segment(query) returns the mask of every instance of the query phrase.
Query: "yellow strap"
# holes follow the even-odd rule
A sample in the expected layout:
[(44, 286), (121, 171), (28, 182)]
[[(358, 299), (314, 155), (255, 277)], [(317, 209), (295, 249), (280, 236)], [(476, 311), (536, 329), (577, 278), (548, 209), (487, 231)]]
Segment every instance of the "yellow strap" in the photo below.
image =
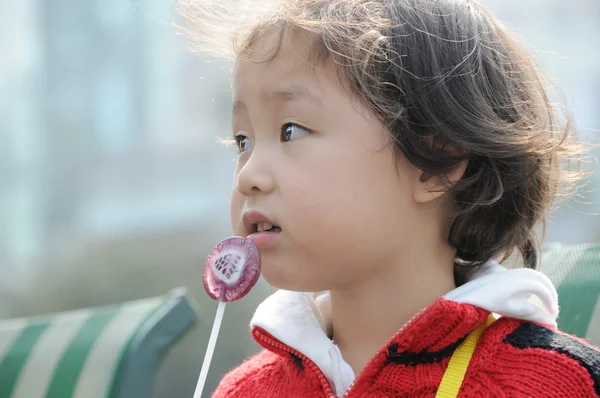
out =
[(451, 358), (444, 374), (435, 398), (457, 398), (461, 386), (471, 358), (475, 350), (478, 341), (486, 328), (496, 320), (491, 313), (485, 322), (470, 333), (460, 346), (456, 349)]

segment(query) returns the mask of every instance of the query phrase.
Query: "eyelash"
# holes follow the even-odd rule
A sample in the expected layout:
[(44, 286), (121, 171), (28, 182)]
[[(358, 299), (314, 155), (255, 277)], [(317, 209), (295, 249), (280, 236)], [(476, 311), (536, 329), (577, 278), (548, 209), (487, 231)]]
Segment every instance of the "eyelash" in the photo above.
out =
[[(287, 128), (287, 127), (291, 126), (295, 126), (306, 131), (309, 133), (309, 134), (313, 132), (309, 129), (297, 123), (289, 122), (284, 124), (283, 124), (280, 129), (280, 139), (282, 139), (282, 142), (289, 142), (283, 140), (284, 135)], [(245, 152), (241, 147), (243, 140), (248, 138), (248, 137), (240, 134), (238, 135), (234, 135), (233, 138), (235, 141), (239, 152), (241, 153)]]

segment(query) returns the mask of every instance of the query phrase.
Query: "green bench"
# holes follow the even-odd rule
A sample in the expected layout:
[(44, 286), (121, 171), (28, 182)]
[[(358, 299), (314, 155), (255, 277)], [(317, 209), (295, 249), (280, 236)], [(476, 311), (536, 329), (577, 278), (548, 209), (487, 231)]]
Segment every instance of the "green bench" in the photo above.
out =
[(107, 307), (85, 309), (45, 316), (0, 321), (0, 398), (149, 398), (152, 392), (156, 368), (166, 349), (188, 330), (196, 322), (196, 313), (191, 307), (184, 289), (177, 289), (164, 296), (134, 301)]
[(585, 339), (594, 345), (600, 347), (600, 244), (584, 244), (571, 246), (550, 245), (542, 254), (540, 270), (548, 276), (557, 288), (559, 299), (560, 311), (558, 321), (558, 327), (565, 332)]

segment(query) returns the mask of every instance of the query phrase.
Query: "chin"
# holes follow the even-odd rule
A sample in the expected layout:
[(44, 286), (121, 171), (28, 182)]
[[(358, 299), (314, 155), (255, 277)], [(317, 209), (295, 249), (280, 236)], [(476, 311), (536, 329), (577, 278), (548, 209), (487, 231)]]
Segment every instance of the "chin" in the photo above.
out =
[(262, 276), (265, 281), (271, 286), (277, 289), (287, 290), (292, 291), (298, 291), (298, 285), (297, 281), (295, 282), (284, 272), (270, 270), (263, 266), (262, 271)]
[(308, 281), (303, 278), (298, 276), (297, 273), (288, 272), (284, 269), (276, 267), (270, 267), (263, 264), (261, 272), (263, 279), (271, 286), (277, 289), (299, 292), (314, 292), (323, 290), (321, 284), (317, 284), (316, 281)]

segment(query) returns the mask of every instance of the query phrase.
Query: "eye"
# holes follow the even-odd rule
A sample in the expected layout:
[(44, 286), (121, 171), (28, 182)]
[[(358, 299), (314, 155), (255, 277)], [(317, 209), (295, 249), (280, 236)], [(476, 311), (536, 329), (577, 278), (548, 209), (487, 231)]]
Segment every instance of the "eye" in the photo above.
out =
[(300, 138), (311, 133), (310, 130), (299, 125), (294, 123), (287, 123), (282, 126), (281, 133), (281, 141), (285, 142)]
[(243, 135), (237, 135), (234, 137), (239, 151), (240, 153), (248, 150), (252, 148), (252, 144), (249, 138)]

